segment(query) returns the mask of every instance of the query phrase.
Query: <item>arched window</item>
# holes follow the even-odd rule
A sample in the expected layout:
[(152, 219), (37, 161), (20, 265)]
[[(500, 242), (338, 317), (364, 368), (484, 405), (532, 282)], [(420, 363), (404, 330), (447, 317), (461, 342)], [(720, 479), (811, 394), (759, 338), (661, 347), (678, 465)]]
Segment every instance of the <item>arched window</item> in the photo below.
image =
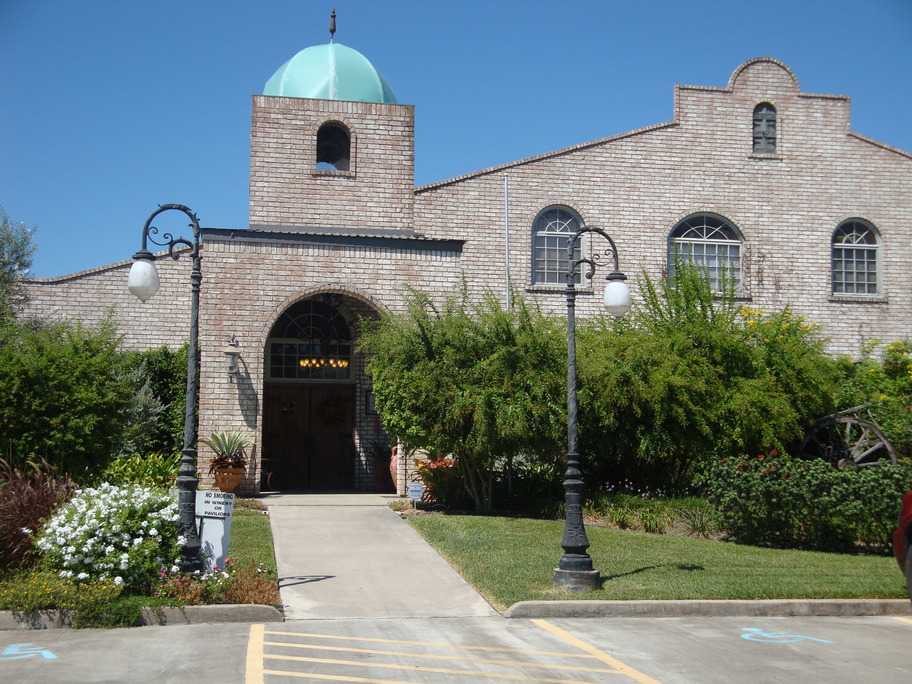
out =
[(776, 150), (776, 109), (769, 103), (761, 103), (756, 106), (753, 113), (753, 152), (759, 154), (774, 154)]
[[(569, 208), (562, 206), (551, 206), (540, 212), (533, 222), (532, 235), (532, 284), (566, 284), (568, 239), (583, 226), (581, 218)], [(579, 258), (579, 244), (575, 256)]]
[(833, 295), (879, 295), (878, 259), (879, 237), (876, 229), (871, 223), (858, 219), (851, 219), (840, 224), (833, 233), (831, 255), (832, 291)]
[(322, 124), (317, 134), (316, 157), (316, 170), (330, 170), (349, 171), (351, 163), (351, 137), (348, 129), (342, 124), (335, 122)]
[(353, 338), (350, 326), (342, 314), (335, 306), (317, 299), (307, 299), (294, 304), (281, 315), (271, 330), (267, 346), (268, 380), (289, 381), (346, 380), (351, 379), (352, 345)]
[(673, 276), (674, 264), (679, 260), (691, 263), (705, 272), (714, 290), (721, 291), (727, 280), (738, 291), (741, 285), (741, 271), (742, 239), (739, 231), (728, 221), (718, 215), (701, 213), (690, 216), (678, 223), (669, 235), (669, 248), (668, 267), (669, 275)]

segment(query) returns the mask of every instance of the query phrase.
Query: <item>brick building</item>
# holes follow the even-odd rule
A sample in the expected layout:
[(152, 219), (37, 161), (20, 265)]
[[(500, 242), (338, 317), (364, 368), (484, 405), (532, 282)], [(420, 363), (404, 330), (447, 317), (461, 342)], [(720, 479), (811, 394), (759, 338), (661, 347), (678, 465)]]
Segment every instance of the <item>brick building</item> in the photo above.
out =
[[(787, 305), (822, 325), (833, 353), (854, 353), (864, 340), (908, 337), (912, 301), (912, 155), (851, 132), (849, 97), (803, 93), (789, 67), (771, 58), (753, 59), (735, 69), (726, 87), (676, 86), (673, 121), (414, 188), (414, 107), (397, 103), (391, 87), (363, 56), (333, 43), (304, 50), (280, 68), (252, 104), (249, 228), (203, 230), (204, 260), (200, 328), (201, 363), (200, 434), (239, 429), (251, 436), (253, 458), (242, 491), (259, 491), (264, 461), (284, 488), (373, 489), (372, 442), (384, 436), (373, 409), (364, 358), (356, 349), (359, 319), (404, 308), (406, 286), (420, 288), (439, 300), (463, 282), (504, 292), (511, 286), (537, 299), (545, 310), (564, 313), (562, 278), (567, 235), (580, 225), (599, 225), (613, 237), (636, 298), (636, 274), (662, 275), (675, 251), (704, 266), (712, 278), (733, 274), (745, 302), (760, 309)], [(140, 303), (125, 290), (129, 261), (57, 278), (30, 280), (31, 308), (44, 314), (58, 312), (92, 322), (111, 312), (125, 334), (124, 345), (140, 348), (185, 342), (189, 304), (189, 259), (157, 261), (168, 307)], [(584, 282), (577, 306), (581, 315), (595, 313), (598, 299)], [(227, 373), (224, 350), (232, 337), (239, 344), (239, 371)], [(399, 468), (398, 490), (404, 490), (404, 467)]]

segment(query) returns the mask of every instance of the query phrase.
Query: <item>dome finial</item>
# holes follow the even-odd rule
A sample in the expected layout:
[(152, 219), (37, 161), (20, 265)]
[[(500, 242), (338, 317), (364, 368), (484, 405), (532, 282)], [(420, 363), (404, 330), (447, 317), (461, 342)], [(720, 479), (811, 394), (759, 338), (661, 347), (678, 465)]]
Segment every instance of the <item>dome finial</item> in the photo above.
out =
[(334, 34), (336, 30), (336, 17), (335, 8), (332, 9), (329, 28), (330, 34), (330, 43), (333, 43)]

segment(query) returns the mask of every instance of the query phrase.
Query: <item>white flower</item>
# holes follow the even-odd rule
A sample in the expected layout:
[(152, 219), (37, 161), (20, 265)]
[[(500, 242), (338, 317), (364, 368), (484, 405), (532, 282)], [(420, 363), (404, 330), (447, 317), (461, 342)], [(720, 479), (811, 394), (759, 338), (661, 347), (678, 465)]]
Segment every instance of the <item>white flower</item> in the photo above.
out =
[(89, 576), (86, 572), (82, 572), (77, 575), (77, 579), (80, 580), (84, 580), (88, 578)]
[(117, 586), (121, 586), (125, 583), (124, 582), (123, 578), (120, 576), (116, 576), (113, 581), (116, 587)]

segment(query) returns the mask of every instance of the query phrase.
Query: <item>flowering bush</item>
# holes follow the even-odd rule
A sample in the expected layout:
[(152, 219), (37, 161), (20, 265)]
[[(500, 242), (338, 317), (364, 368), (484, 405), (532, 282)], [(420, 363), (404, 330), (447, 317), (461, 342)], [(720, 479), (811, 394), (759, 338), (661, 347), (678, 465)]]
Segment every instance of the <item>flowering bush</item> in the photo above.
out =
[(159, 572), (159, 577), (152, 591), (152, 595), (177, 599), (181, 604), (192, 605), (204, 603), (213, 603), (225, 590), (230, 583), (235, 563), (228, 557), (224, 566), (221, 570), (215, 565), (211, 571), (196, 571), (187, 575), (179, 571), (162, 569)]
[(152, 595), (175, 600), (182, 605), (192, 605), (204, 603), (253, 603), (267, 605), (279, 605), (281, 601), (275, 574), (267, 570), (262, 563), (256, 566), (252, 562), (239, 568), (229, 557), (222, 569), (214, 567), (212, 571), (184, 574), (162, 571)]
[(458, 506), (465, 503), (466, 495), (463, 476), (453, 459), (447, 457), (416, 461), (418, 474), (425, 487), (425, 499), (446, 506)]
[(178, 507), (168, 494), (134, 485), (116, 487), (103, 482), (99, 487), (80, 490), (69, 503), (50, 519), (36, 540), (36, 547), (42, 554), (45, 565), (59, 571), (60, 576), (82, 581), (90, 579), (111, 579), (116, 586), (123, 586), (135, 592), (147, 592), (161, 568), (177, 569), (180, 547)]
[(850, 549), (858, 542), (882, 551), (888, 547), (890, 535), (897, 522), (902, 494), (912, 486), (912, 467), (875, 465), (857, 471), (837, 469), (822, 459), (800, 460), (777, 454), (775, 450), (770, 453), (719, 460), (712, 468), (707, 485), (707, 496), (720, 514), (722, 525), (739, 542), (839, 551)]

